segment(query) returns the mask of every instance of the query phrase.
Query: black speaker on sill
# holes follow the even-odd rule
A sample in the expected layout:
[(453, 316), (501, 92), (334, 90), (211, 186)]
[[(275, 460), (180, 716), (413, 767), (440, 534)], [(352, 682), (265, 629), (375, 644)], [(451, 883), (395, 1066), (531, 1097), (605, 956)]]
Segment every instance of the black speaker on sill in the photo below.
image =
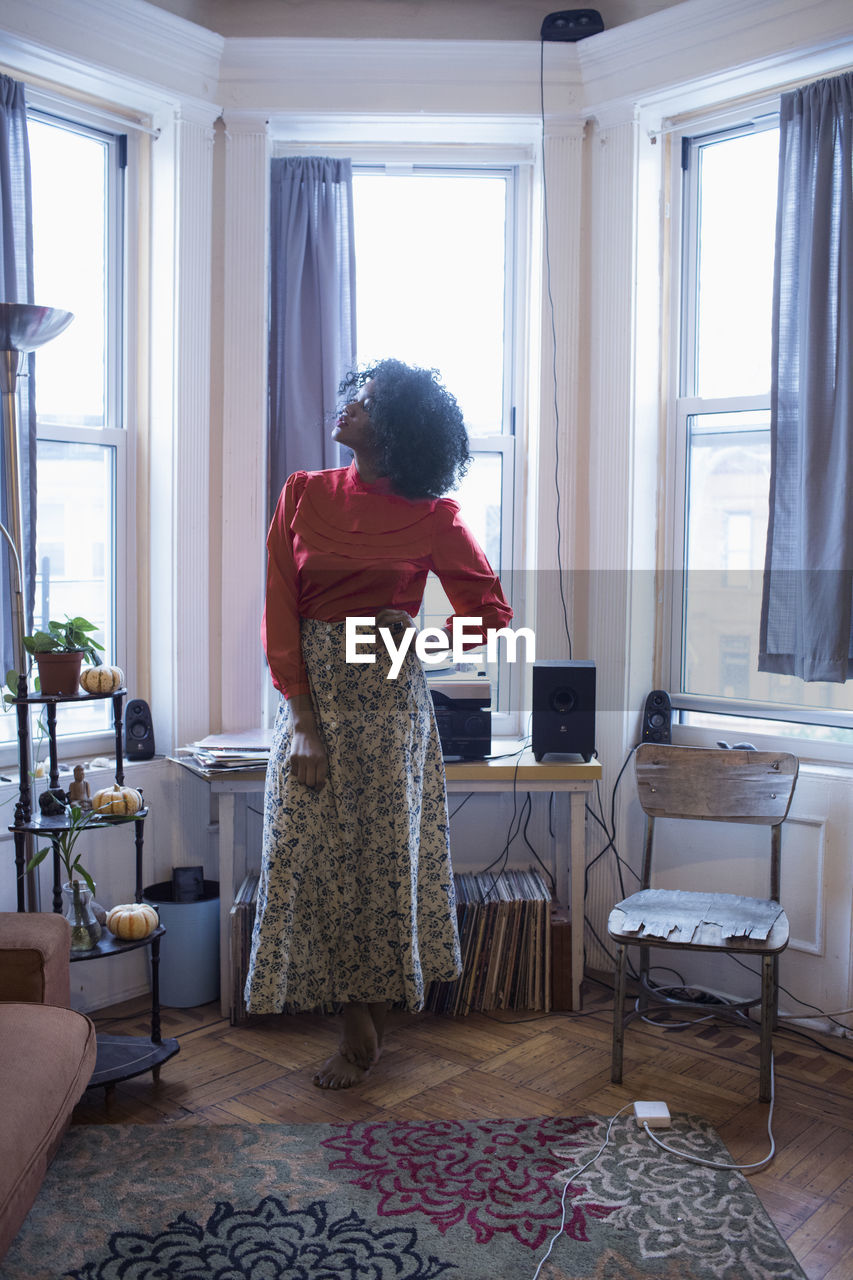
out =
[(153, 725), (149, 705), (142, 699), (132, 699), (127, 706), (125, 716), (125, 750), (128, 761), (139, 761), (153, 758), (155, 750)]
[(644, 708), (641, 741), (659, 744), (670, 744), (672, 740), (671, 730), (672, 710), (671, 701), (667, 692), (662, 690), (654, 690), (648, 694)]
[(595, 663), (591, 661), (544, 660), (534, 662), (532, 675), (533, 697), (532, 732), (532, 749), (537, 762), (548, 753), (580, 754), (587, 763), (595, 751)]

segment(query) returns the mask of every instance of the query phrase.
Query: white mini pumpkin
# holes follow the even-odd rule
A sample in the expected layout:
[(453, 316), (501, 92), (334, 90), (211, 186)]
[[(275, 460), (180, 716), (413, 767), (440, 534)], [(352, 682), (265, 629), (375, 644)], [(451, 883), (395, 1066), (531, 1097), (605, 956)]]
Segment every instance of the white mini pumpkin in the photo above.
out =
[(121, 687), (124, 681), (124, 673), (120, 668), (106, 665), (97, 665), (83, 669), (80, 678), (80, 686), (85, 692), (96, 693), (113, 692)]
[(93, 810), (102, 815), (118, 815), (131, 816), (139, 811), (143, 806), (143, 798), (141, 792), (135, 789), (116, 784), (110, 787), (102, 789), (96, 792), (92, 799)]
[(107, 914), (106, 923), (108, 929), (118, 938), (125, 941), (138, 940), (146, 937), (159, 926), (159, 918), (155, 908), (146, 903), (127, 903), (114, 906)]

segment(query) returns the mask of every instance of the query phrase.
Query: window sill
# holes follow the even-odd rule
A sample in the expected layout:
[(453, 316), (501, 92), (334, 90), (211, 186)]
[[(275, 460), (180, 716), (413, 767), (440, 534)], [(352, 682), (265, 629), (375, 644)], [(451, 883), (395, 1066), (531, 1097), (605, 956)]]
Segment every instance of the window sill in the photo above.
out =
[[(80, 763), (85, 767), (87, 781), (99, 785), (103, 782), (113, 782), (115, 775), (114, 758), (105, 754), (77, 756), (59, 761), (61, 770), (59, 781), (60, 788), (73, 778), (73, 768)], [(10, 794), (17, 795), (19, 788), (19, 777), (17, 767), (11, 768), (0, 765), (0, 804), (9, 798)], [(128, 781), (128, 775), (163, 764), (168, 758), (163, 755), (155, 755), (151, 760), (142, 761), (124, 760), (125, 781)], [(48, 763), (44, 761), (45, 771), (34, 778), (36, 795), (47, 786), (49, 771)], [(92, 760), (107, 761), (93, 767)]]
[(789, 752), (797, 756), (801, 763), (834, 766), (847, 770), (853, 767), (853, 747), (835, 742), (822, 742), (782, 733), (759, 734), (738, 727), (739, 722), (733, 717), (730, 724), (725, 724), (721, 721), (719, 728), (692, 726), (673, 723), (672, 736), (674, 744), (701, 747), (715, 747), (720, 740), (733, 745), (740, 742), (748, 742), (758, 750)]

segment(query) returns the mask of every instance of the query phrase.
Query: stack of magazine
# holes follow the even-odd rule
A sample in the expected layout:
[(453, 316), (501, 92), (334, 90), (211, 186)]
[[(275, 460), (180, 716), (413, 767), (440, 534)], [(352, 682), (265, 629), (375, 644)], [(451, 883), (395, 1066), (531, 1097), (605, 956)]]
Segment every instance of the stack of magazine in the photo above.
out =
[(177, 750), (177, 758), (185, 762), (191, 762), (206, 772), (216, 772), (228, 770), (249, 770), (267, 767), (271, 743), (271, 730), (258, 729), (249, 731), (226, 734), (212, 734)]

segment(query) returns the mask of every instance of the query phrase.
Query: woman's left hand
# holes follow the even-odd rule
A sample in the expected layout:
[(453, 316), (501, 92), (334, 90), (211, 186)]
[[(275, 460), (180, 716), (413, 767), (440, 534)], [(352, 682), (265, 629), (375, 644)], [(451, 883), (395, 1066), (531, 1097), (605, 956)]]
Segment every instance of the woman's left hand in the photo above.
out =
[(380, 627), (395, 628), (400, 627), (404, 629), (417, 627), (414, 620), (406, 611), (390, 608), (384, 608), (377, 613), (376, 618), (376, 627)]

